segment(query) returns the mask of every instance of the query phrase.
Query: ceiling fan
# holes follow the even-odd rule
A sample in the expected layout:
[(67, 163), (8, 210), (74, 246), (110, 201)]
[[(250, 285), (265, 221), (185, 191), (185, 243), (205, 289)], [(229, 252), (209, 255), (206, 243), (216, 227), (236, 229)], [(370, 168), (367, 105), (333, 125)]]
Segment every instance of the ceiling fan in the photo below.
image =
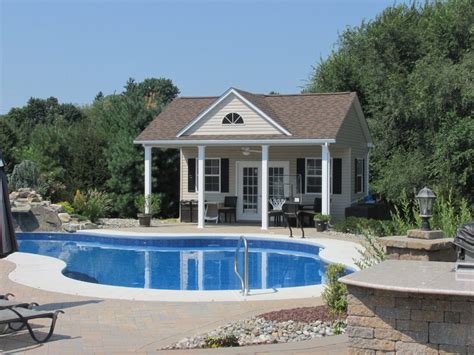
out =
[(241, 147), (241, 151), (244, 156), (248, 156), (252, 153), (261, 153), (261, 150), (251, 149), (251, 147)]

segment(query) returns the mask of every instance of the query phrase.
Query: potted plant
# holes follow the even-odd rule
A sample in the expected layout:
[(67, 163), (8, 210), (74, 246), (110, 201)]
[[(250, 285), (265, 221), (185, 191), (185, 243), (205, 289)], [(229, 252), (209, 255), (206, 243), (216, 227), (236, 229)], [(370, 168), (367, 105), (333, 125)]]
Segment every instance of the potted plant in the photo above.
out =
[[(139, 212), (137, 215), (139, 221), (139, 225), (145, 227), (149, 227), (151, 224), (151, 217), (159, 213), (161, 203), (160, 196), (156, 194), (152, 194), (150, 195), (139, 195), (135, 200), (135, 206)], [(146, 210), (149, 213), (145, 213)]]
[(315, 225), (318, 232), (322, 232), (326, 230), (327, 230), (328, 224), (330, 220), (330, 215), (326, 215), (319, 213), (314, 216)]

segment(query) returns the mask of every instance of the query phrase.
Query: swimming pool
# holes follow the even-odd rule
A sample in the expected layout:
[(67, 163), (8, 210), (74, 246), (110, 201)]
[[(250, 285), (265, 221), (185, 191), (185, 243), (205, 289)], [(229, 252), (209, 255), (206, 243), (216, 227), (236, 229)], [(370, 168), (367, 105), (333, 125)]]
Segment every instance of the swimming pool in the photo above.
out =
[[(149, 237), (113, 236), (75, 233), (17, 233), (20, 251), (52, 257), (62, 260), (67, 265), (62, 271), (63, 275), (76, 280), (97, 284), (145, 289), (198, 291), (217, 290), (240, 290), (240, 282), (234, 272), (234, 258), (238, 237), (220, 236), (180, 237), (172, 236)], [(269, 240), (248, 236), (249, 250), (249, 286), (250, 290), (295, 287), (318, 285), (322, 283), (326, 264), (319, 257), (320, 247), (313, 244), (292, 242), (283, 240)], [(239, 253), (240, 271), (243, 275), (243, 253)]]
[[(31, 251), (35, 254), (20, 251), (9, 255), (5, 260), (16, 265), (8, 276), (12, 281), (26, 286), (46, 291), (98, 299), (110, 299), (173, 302), (233, 302), (246, 300), (253, 301), (264, 301), (319, 297), (324, 289), (324, 285), (320, 283), (291, 287), (281, 281), (282, 287), (270, 288), (267, 277), (266, 289), (250, 288), (250, 292), (246, 297), (237, 289), (219, 290), (205, 289), (206, 282), (204, 267), (195, 272), (195, 266), (190, 266), (188, 270), (193, 271), (187, 280), (202, 279), (202, 289), (194, 283), (196, 289), (192, 289), (193, 282), (188, 282), (188, 289), (167, 289), (145, 288), (145, 280), (157, 277), (155, 268), (150, 269), (144, 274), (142, 287), (119, 286), (95, 283), (98, 277), (72, 269), (72, 274), (76, 279), (64, 276), (64, 271), (68, 269), (68, 264), (62, 260), (74, 248), (72, 243), (56, 256), (47, 256), (48, 249), (52, 254), (54, 247), (43, 244), (43, 251), (38, 243)], [(26, 248), (24, 241), (39, 240), (47, 241), (76, 242), (79, 250), (86, 242), (107, 244), (104, 248), (136, 251), (145, 246), (149, 248), (160, 240), (210, 240), (229, 240), (231, 253), (235, 253), (235, 245), (241, 234), (229, 233), (216, 234), (211, 231), (199, 230), (192, 234), (186, 233), (147, 233), (111, 230), (87, 230), (77, 233), (18, 233), (19, 244), (23, 244), (22, 251)], [(304, 256), (309, 253), (313, 258), (318, 248), (317, 258), (322, 266), (332, 263), (343, 263), (349, 271), (359, 270), (353, 261), (360, 258), (360, 244), (331, 238), (309, 238), (305, 239), (295, 238), (289, 239), (287, 235), (254, 232), (245, 234), (246, 238), (255, 241), (255, 247), (260, 241), (266, 245), (272, 253), (279, 255), (289, 251), (294, 256)], [(113, 273), (119, 273), (110, 257), (106, 257), (101, 262), (97, 262), (99, 272), (107, 262)], [(128, 268), (132, 269), (129, 261), (125, 266), (125, 273), (129, 272)], [(78, 281), (86, 278), (89, 282)], [(290, 244), (273, 244), (269, 242)], [(144, 264), (145, 260), (137, 258)], [(212, 248), (213, 244), (206, 247)], [(313, 274), (319, 275), (319, 271)], [(146, 285), (150, 287), (152, 283)], [(313, 278), (317, 282), (321, 282)]]

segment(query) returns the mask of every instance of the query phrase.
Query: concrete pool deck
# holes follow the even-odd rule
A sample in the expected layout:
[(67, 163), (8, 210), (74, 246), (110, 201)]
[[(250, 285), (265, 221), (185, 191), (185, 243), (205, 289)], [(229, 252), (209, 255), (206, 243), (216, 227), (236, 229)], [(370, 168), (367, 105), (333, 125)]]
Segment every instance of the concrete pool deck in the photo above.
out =
[[(45, 354), (78, 354), (143, 353), (169, 353), (173, 354), (192, 353), (227, 353), (231, 354), (244, 353), (267, 353), (334, 354), (347, 352), (347, 337), (337, 336), (297, 343), (267, 345), (229, 349), (158, 352), (159, 349), (185, 337), (211, 330), (230, 321), (246, 318), (269, 311), (306, 306), (313, 306), (321, 304), (320, 298), (264, 301), (216, 302), (152, 302), (104, 299), (71, 295), (43, 290), (22, 285), (10, 280), (8, 276), (15, 268), (14, 264), (5, 260), (0, 260), (0, 293), (13, 292), (18, 300), (40, 303), (42, 309), (62, 309), (67, 313), (60, 315), (54, 335), (48, 343), (41, 345), (34, 344), (28, 334), (23, 332), (0, 336), (0, 352), (10, 353)], [(196, 232), (195, 227), (188, 231), (181, 226), (148, 228), (143, 231), (153, 233), (181, 233)], [(232, 233), (227, 226), (223, 227), (207, 228), (202, 233)], [(259, 227), (245, 226), (245, 233), (262, 233)], [(143, 232), (133, 227), (130, 231)], [(311, 237), (322, 237), (312, 233)], [(244, 228), (239, 225), (239, 233)], [(281, 228), (276, 234), (282, 234)]]

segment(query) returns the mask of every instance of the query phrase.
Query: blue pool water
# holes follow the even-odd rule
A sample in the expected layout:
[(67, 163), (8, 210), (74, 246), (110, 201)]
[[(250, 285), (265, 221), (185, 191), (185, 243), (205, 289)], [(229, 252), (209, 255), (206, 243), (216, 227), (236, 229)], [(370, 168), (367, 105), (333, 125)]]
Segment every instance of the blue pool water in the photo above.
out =
[[(193, 237), (146, 238), (117, 237), (98, 235), (55, 233), (18, 233), (17, 237), (20, 251), (54, 257), (63, 260), (67, 265), (63, 272), (66, 276), (83, 281), (116, 286), (173, 290), (233, 290), (240, 289), (240, 282), (233, 270), (235, 250), (239, 238)], [(319, 258), (319, 248), (313, 245), (280, 241), (273, 241), (249, 238), (249, 289), (294, 287), (321, 284), (326, 265)], [(240, 273), (243, 273), (243, 251), (239, 256)]]

